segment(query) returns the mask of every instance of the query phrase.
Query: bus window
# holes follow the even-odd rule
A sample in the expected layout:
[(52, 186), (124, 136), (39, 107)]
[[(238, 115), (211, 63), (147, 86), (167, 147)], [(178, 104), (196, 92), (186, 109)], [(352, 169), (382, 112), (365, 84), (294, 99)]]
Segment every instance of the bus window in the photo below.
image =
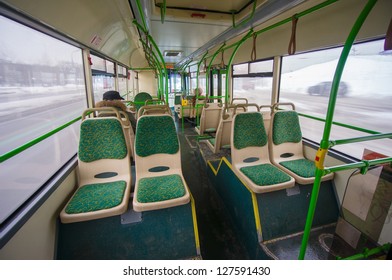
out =
[[(392, 55), (386, 55), (383, 51), (384, 39), (370, 42), (355, 44), (352, 48), (346, 64), (338, 90), (334, 121), (369, 130), (380, 132), (392, 132), (391, 122), (392, 116), (392, 89), (390, 82), (392, 75)], [(298, 112), (324, 118), (326, 115), (333, 77), (342, 48), (334, 48), (284, 57), (282, 61), (282, 70), (280, 90), (280, 102), (294, 102)], [(362, 158), (362, 151), (366, 148), (391, 156), (392, 152), (392, 141), (388, 139), (338, 146), (335, 149), (357, 158)], [(301, 124), (303, 136), (318, 143), (321, 139), (323, 131), (324, 123), (301, 116)], [(332, 126), (331, 139), (339, 139), (363, 136), (368, 134), (336, 125)]]
[[(85, 84), (83, 70), (82, 53), (80, 49), (6, 18), (0, 15), (0, 51), (1, 55), (0, 72), (0, 131), (0, 154), (3, 155), (77, 118), (87, 105)], [(74, 123), (56, 134), (0, 163), (0, 224), (4, 221), (70, 159), (76, 154), (78, 138), (78, 123)]]
[(93, 89), (94, 99), (95, 103), (102, 100), (102, 96), (104, 92), (111, 90), (115, 90), (115, 82), (114, 67), (114, 63), (106, 60), (105, 59), (92, 54), (90, 55), (91, 59), (92, 65), (91, 64), (93, 83)]
[(117, 66), (118, 86), (118, 90), (121, 96), (124, 96), (125, 99), (130, 99), (127, 97), (123, 95), (126, 95), (128, 93), (127, 86), (128, 73), (126, 68), (120, 65)]
[[(196, 72), (191, 72), (191, 90), (190, 94), (193, 95), (195, 90), (197, 86), (197, 77)], [(199, 80), (198, 87), (201, 88), (205, 93), (206, 85), (206, 77), (205, 73), (199, 73)]]
[(233, 98), (247, 98), (249, 103), (255, 103), (259, 105), (270, 105), (271, 103), (272, 86), (273, 68), (273, 59), (261, 61), (252, 62), (235, 65), (233, 65)]

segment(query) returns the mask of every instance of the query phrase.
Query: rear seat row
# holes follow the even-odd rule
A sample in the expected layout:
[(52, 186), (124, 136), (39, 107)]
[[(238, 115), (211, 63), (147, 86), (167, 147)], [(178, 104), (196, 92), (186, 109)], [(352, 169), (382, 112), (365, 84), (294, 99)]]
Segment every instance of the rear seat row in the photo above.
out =
[[(298, 115), (294, 109), (294, 105), (290, 103), (284, 105), (291, 105), (293, 110), (279, 110), (277, 106), (282, 105), (278, 103), (273, 106), (261, 106), (264, 107), (270, 107), (270, 111), (266, 112), (260, 112), (260, 108), (256, 104), (245, 104), (226, 107), (220, 117), (220, 122), (214, 138), (208, 139), (207, 142), (212, 150), (216, 152), (222, 147), (230, 147), (233, 169), (237, 176), (251, 189), (256, 193), (262, 193), (292, 187), (297, 183), (302, 184), (310, 184), (314, 182), (315, 176), (315, 166), (313, 161), (305, 158), (303, 152), (302, 135)], [(248, 108), (249, 106), (257, 106), (257, 111), (250, 112), (242, 109), (242, 112), (236, 112), (236, 107)], [(329, 174), (322, 177), (322, 180), (329, 180), (333, 178), (333, 174)]]
[[(145, 114), (138, 117), (136, 133), (134, 134), (126, 115), (113, 108), (95, 108), (86, 110), (83, 114), (80, 132), (80, 141), (78, 154), (79, 184), (77, 189), (60, 214), (60, 218), (63, 223), (79, 222), (123, 214), (127, 210), (131, 191), (131, 179), (130, 154), (134, 153), (136, 175), (135, 188), (133, 198), (133, 210), (138, 211), (148, 211), (186, 204), (190, 201), (190, 192), (182, 174), (179, 142), (172, 116), (166, 109), (155, 111), (148, 107), (144, 107)], [(98, 111), (98, 117), (86, 118), (87, 113)]]

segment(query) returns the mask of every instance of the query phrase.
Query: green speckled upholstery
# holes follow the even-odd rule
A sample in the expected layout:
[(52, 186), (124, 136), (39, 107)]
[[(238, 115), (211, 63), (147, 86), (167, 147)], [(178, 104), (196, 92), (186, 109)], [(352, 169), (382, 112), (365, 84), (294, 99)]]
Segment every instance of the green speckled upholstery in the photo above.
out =
[(284, 143), (290, 142), (295, 143), (299, 143), (302, 139), (302, 135), (298, 116), (297, 112), (293, 111), (279, 111), (275, 113), (273, 121), (273, 133), (272, 138), (275, 145), (278, 145)]
[(302, 177), (307, 178), (314, 177), (315, 175), (315, 166), (314, 162), (307, 159), (299, 159), (295, 160), (279, 162), (281, 163), (279, 164), (290, 170), (296, 174)]
[(215, 146), (216, 140), (216, 138), (211, 138), (207, 139), (213, 146)]
[(258, 165), (245, 167), (240, 168), (240, 171), (244, 173), (251, 181), (257, 185), (262, 186), (278, 184), (290, 181), (290, 177), (287, 174), (271, 164), (262, 164)]
[(145, 101), (150, 100), (152, 100), (152, 98), (150, 94), (146, 92), (141, 92), (137, 94), (134, 99), (136, 111), (138, 111), (141, 107), (145, 105)]
[(138, 156), (142, 157), (146, 157), (150, 155), (163, 153), (166, 154), (176, 154), (179, 150), (179, 145), (175, 127), (174, 122), (171, 116), (165, 115), (160, 116), (149, 116), (140, 118), (137, 125), (135, 143), (135, 150)]
[(236, 149), (240, 149), (253, 146), (261, 147), (267, 144), (267, 135), (264, 126), (263, 122), (263, 118), (261, 114), (257, 112), (253, 113), (247, 113), (239, 114), (235, 117), (234, 124), (234, 131), (233, 144)]
[(208, 128), (204, 130), (206, 131), (204, 132), (208, 133), (212, 133), (216, 132), (216, 128)]
[(156, 202), (168, 200), (177, 198), (181, 197), (185, 195), (185, 188), (179, 175), (166, 175), (168, 176), (163, 176), (144, 178), (140, 179), (139, 183), (137, 196), (138, 202), (143, 203)]
[(126, 181), (115, 181), (117, 182), (101, 183), (86, 185), (78, 189), (72, 199), (67, 206), (65, 210), (66, 214), (73, 214), (91, 212), (100, 210), (113, 208), (121, 203), (123, 198), (125, 187), (126, 189)]
[(124, 135), (121, 124), (117, 119), (111, 118), (106, 119), (102, 118), (95, 118), (93, 119), (87, 119), (81, 123), (80, 134), (79, 151), (78, 155), (80, 160), (84, 162), (92, 162), (101, 159), (121, 159), (127, 156), (127, 148)]

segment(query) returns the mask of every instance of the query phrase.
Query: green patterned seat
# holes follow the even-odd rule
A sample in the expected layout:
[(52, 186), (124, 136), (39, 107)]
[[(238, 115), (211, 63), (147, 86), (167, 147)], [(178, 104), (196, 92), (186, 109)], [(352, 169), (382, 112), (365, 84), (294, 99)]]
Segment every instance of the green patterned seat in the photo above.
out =
[(260, 186), (272, 185), (290, 181), (290, 176), (271, 164), (262, 164), (258, 165), (250, 166), (240, 168), (241, 172), (242, 172), (253, 182), (257, 185)]
[(316, 170), (314, 162), (304, 158), (305, 159), (300, 159), (288, 161), (281, 161), (280, 164), (281, 165), (290, 170), (296, 174), (302, 177), (307, 178), (313, 177), (315, 176), (315, 172)]
[(215, 145), (216, 139), (214, 138), (211, 138), (207, 139), (214, 147)]
[(273, 136), (272, 138), (275, 145), (278, 145), (284, 143), (290, 142), (295, 143), (299, 143), (302, 139), (302, 135), (298, 115), (296, 111), (280, 111), (275, 113), (273, 125)]
[(244, 114), (238, 114), (235, 119), (234, 126), (234, 134), (233, 143), (236, 149), (241, 149), (253, 146), (260, 147), (267, 145), (267, 135), (264, 127), (262, 114), (258, 113), (246, 113)]
[[(93, 117), (82, 121), (80, 128), (80, 137), (78, 155), (78, 167), (79, 173), (78, 184), (78, 188), (70, 200), (60, 213), (61, 223), (67, 223), (80, 222), (114, 216), (124, 213), (127, 209), (129, 201), (131, 183), (130, 159), (123, 128), (119, 119), (115, 117)], [(83, 114), (84, 117), (89, 110), (86, 110)]]
[[(270, 150), (271, 160), (273, 164), (289, 174), (295, 179), (297, 183), (302, 185), (313, 184), (315, 177), (315, 165), (313, 161), (305, 158), (303, 150), (302, 135), (298, 113), (294, 110), (294, 106), (292, 103), (293, 110), (276, 110), (272, 117), (271, 132)], [(322, 176), (322, 180), (328, 180), (333, 178), (333, 173)], [(278, 107), (278, 103), (273, 106)]]
[(152, 100), (152, 98), (150, 94), (146, 92), (140, 92), (135, 96), (134, 100), (136, 111), (137, 112), (141, 107), (145, 105), (145, 101), (150, 100)]
[(237, 175), (246, 185), (250, 189), (256, 193), (261, 193), (274, 191), (287, 188), (294, 186), (294, 179), (290, 176), (275, 166), (270, 163), (268, 149), (268, 137), (264, 126), (263, 115), (259, 112), (247, 112), (237, 114), (234, 118), (232, 137), (232, 156), (233, 170)]
[(135, 154), (136, 180), (133, 201), (133, 209), (138, 212), (143, 211), (156, 210), (186, 204), (190, 202), (190, 195), (181, 171), (181, 163), (180, 146), (173, 118), (168, 115), (143, 115), (138, 120), (135, 141)]
[[(179, 149), (179, 145), (174, 123), (172, 117), (167, 115), (161, 116), (150, 116), (147, 118), (140, 118), (138, 122), (136, 133), (135, 144), (135, 150), (138, 156), (142, 157), (146, 157), (150, 155), (159, 154), (173, 154), (177, 153)], [(157, 127), (159, 129), (157, 132)]]
[[(81, 123), (81, 127), (79, 147), (79, 151), (78, 155), (80, 160), (84, 162), (92, 162), (101, 159), (123, 159), (127, 154), (127, 149), (124, 135), (121, 124), (116, 118), (103, 118), (98, 121), (94, 119), (87, 119)], [(117, 134), (117, 138), (113, 136)]]
[(66, 214), (73, 214), (91, 212), (105, 209), (109, 209), (119, 205), (122, 201), (126, 185), (126, 181), (118, 181), (114, 182), (102, 183), (86, 185), (79, 188), (65, 209)]
[(140, 179), (137, 197), (139, 202), (144, 203), (164, 201), (181, 197), (185, 195), (185, 188), (179, 175), (168, 175), (166, 176), (160, 176), (156, 177), (144, 178)]

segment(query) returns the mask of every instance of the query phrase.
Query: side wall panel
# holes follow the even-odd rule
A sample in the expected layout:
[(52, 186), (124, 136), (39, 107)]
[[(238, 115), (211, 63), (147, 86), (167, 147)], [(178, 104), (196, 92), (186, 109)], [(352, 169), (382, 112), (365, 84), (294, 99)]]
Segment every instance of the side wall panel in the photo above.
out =
[(68, 198), (73, 191), (76, 184), (76, 172), (74, 169), (57, 189), (35, 213), (13, 237), (0, 251), (0, 259), (17, 260), (32, 260), (34, 259), (41, 260), (55, 259), (56, 237), (56, 224), (58, 220), (59, 214), (66, 202)]

